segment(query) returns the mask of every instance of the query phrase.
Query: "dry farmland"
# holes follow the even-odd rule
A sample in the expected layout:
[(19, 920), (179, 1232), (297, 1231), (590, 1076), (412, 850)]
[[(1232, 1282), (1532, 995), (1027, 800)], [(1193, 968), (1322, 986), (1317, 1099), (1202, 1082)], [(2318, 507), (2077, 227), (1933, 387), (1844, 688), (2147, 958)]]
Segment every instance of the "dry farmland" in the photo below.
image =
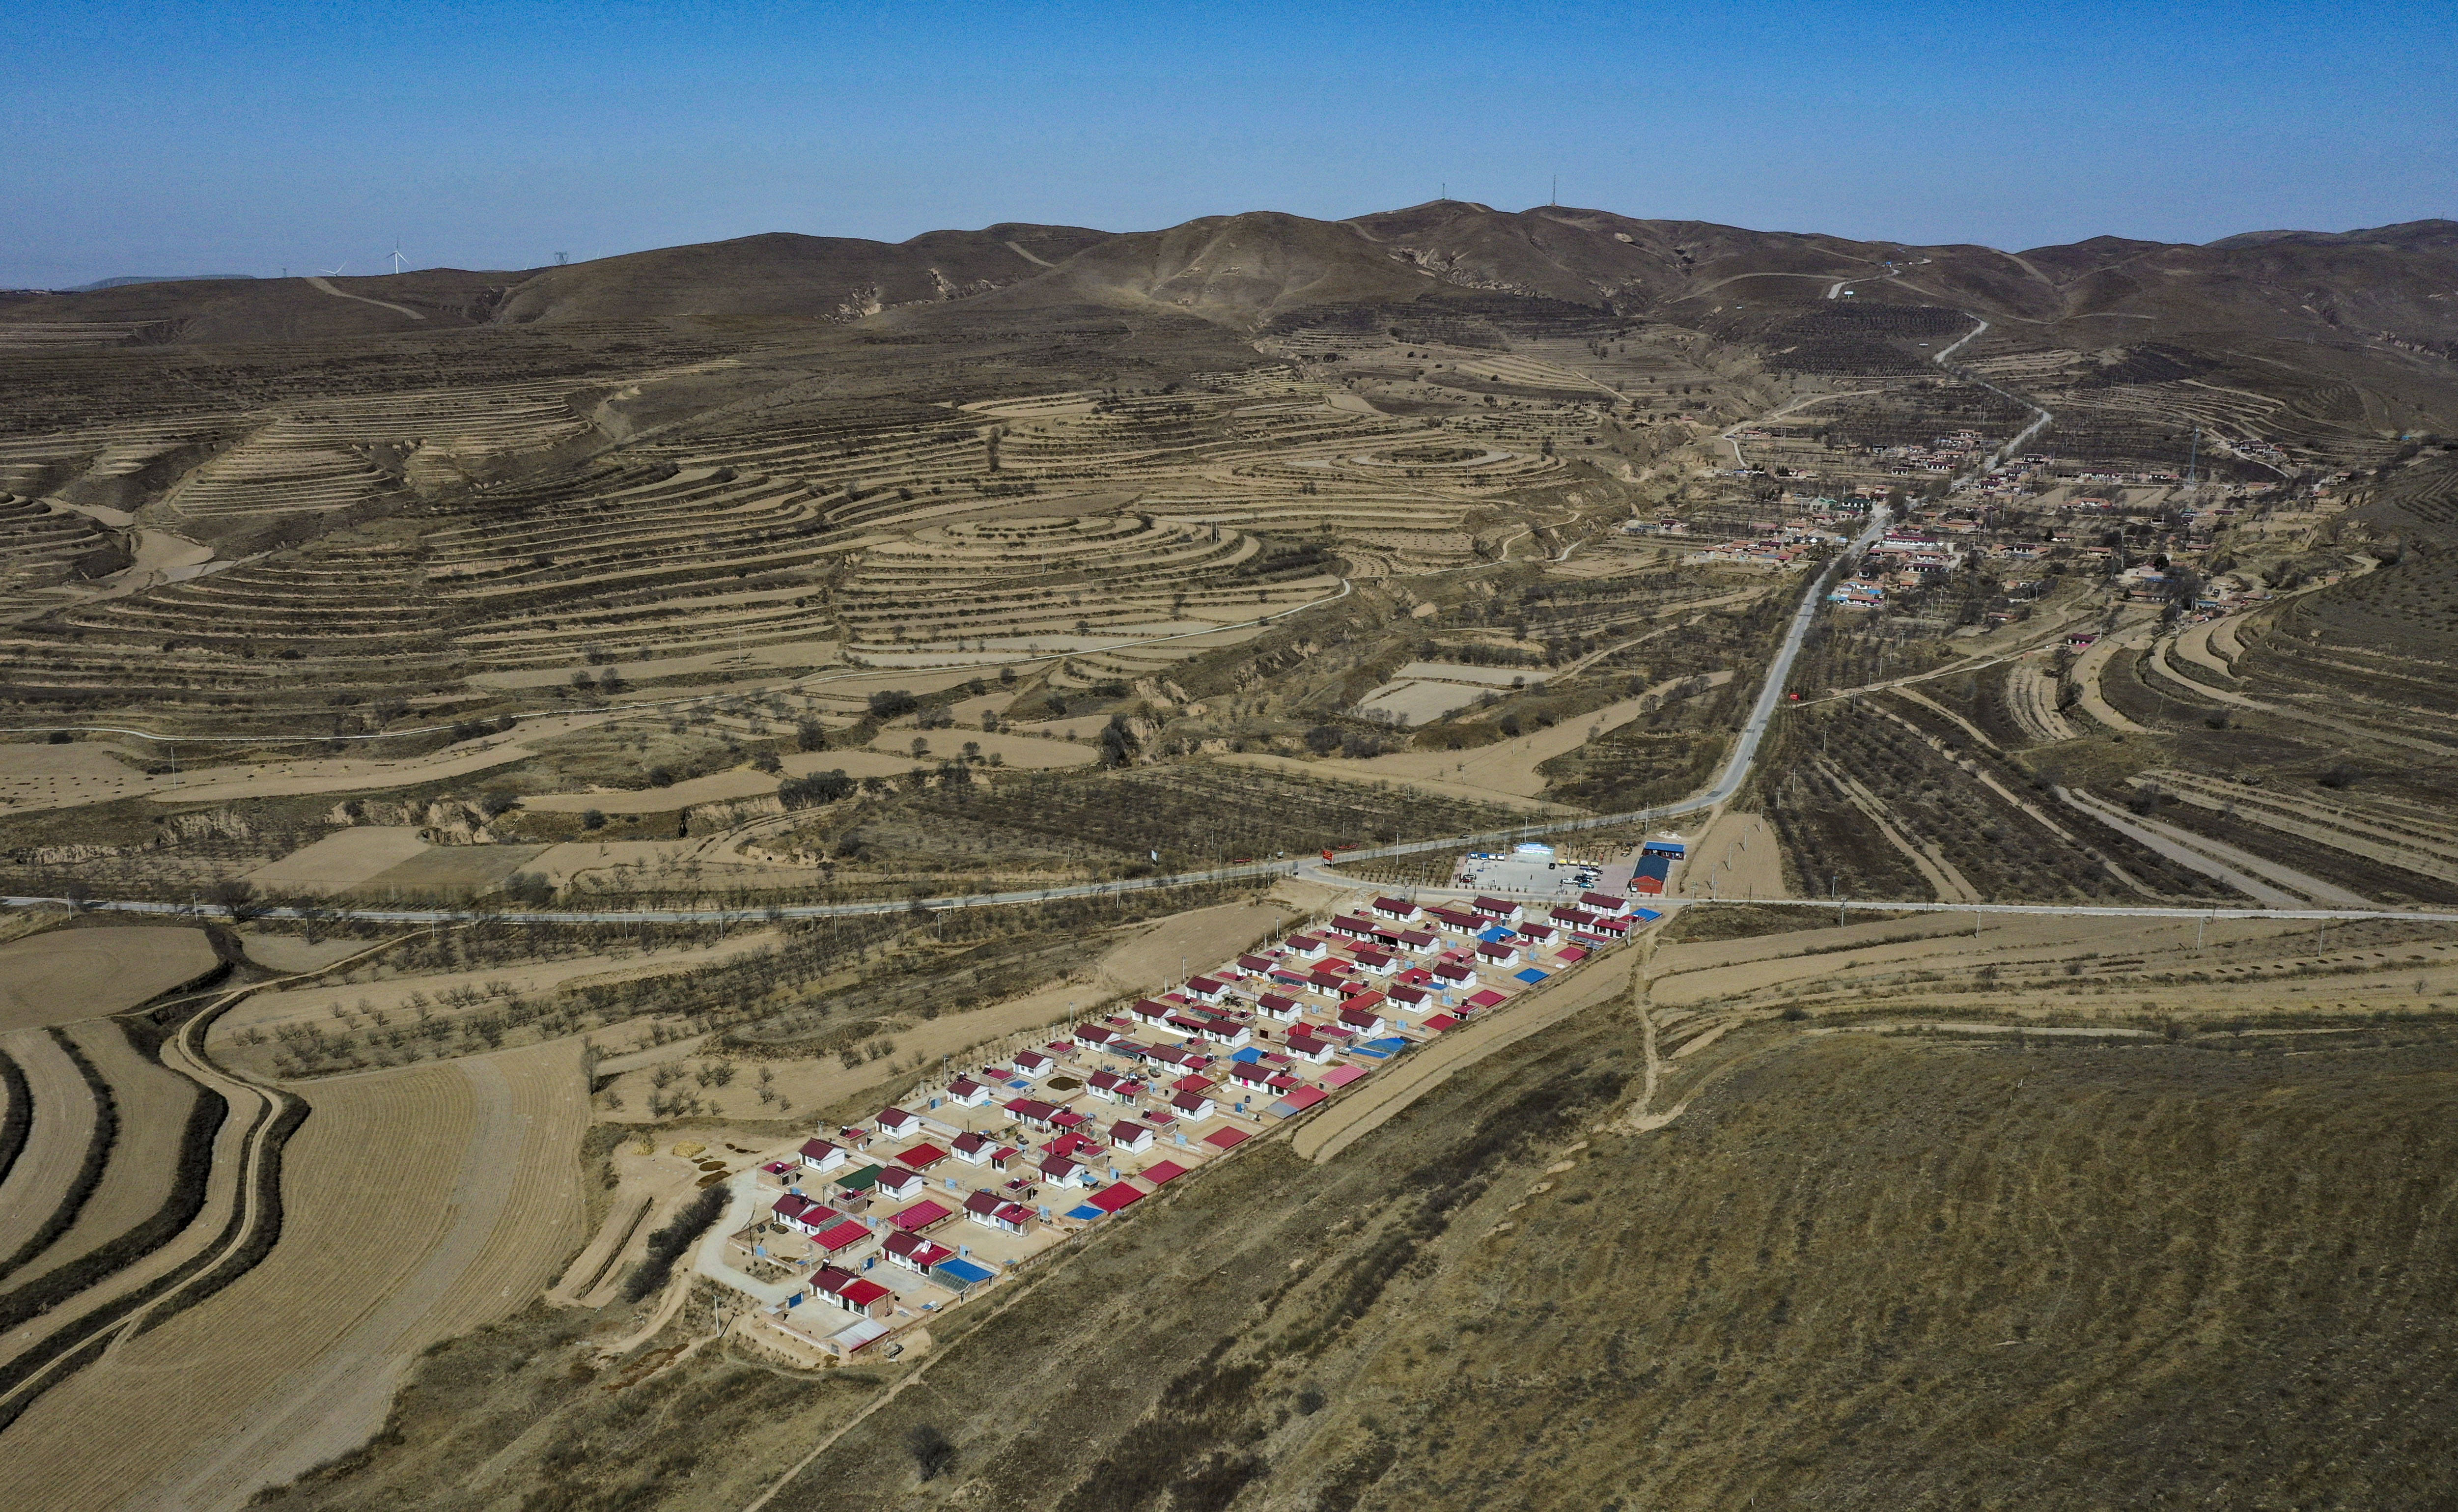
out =
[[(2301, 280), (2353, 243), (2159, 249), (2132, 294), (2093, 244), (2012, 257), (1446, 201), (1341, 225), (1235, 216), (1133, 242), (1070, 227), (937, 234), (895, 249), (782, 236), (530, 272), (235, 283), (194, 310), (173, 285), (0, 301), (0, 890), (42, 902), (0, 917), (0, 1506), (865, 1508), (900, 1502), (1129, 1510), (1823, 1504), (1882, 1483), (1904, 1504), (2425, 1504), (2449, 1291), (2444, 1145), (2458, 984), (2458, 466), (2437, 346), (2339, 324), (2288, 343), (2219, 319), (2285, 274), (2195, 273), (2196, 259), (2292, 256)], [(1027, 1218), (874, 1209), (879, 1171), (829, 1215), (927, 1227), (993, 1271), (901, 1274), (877, 1349), (804, 1285), (818, 1235), (769, 1208), (815, 1132), (947, 1193), (1014, 1193)], [(1641, 837), (1687, 843), (1654, 913), (1593, 917), (1536, 859), (1520, 936), (1457, 918), (1422, 941), (1391, 924), (1494, 837), (1563, 823), (1560, 854), (1631, 880)], [(1408, 896), (1318, 956), (1288, 937), (1376, 906), (1372, 883)], [(1208, 1019), (1193, 978), (1264, 949)], [(1763, 691), (1772, 708), (1754, 763), (1717, 785)], [(989, 1102), (949, 1083), (1012, 1061)]]

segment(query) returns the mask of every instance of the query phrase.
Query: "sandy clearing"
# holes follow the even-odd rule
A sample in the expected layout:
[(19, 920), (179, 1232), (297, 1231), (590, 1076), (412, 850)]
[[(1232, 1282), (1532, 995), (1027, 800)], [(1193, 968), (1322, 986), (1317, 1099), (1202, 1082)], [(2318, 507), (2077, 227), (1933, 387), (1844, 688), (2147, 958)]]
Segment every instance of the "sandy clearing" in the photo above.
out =
[(84, 1206), (73, 1227), (11, 1280), (22, 1283), (86, 1253), (153, 1215), (170, 1192), (177, 1156), (198, 1093), (191, 1083), (139, 1055), (116, 1022), (105, 1020), (79, 1025), (67, 1031), (111, 1085), (118, 1121), (117, 1136), (101, 1182)]
[[(1006, 1041), (1025, 1048), (1024, 1035), (1125, 993), (1148, 993), (1177, 982), (1182, 960), (1195, 972), (1219, 963), (1300, 917), (1275, 904), (1231, 903), (1182, 913), (1113, 941), (1084, 976), (966, 1011), (952, 1003), (937, 1017), (893, 1034), (900, 1061), (920, 1054), (934, 1072), (941, 1057), (962, 1057), (976, 1046)], [(874, 1089), (893, 1075), (881, 1062), (849, 1068), (833, 1059), (765, 1063), (775, 1073), (775, 1087), (802, 1114)], [(721, 1117), (758, 1119), (777, 1116), (760, 1104), (751, 1078), (739, 1075), (729, 1087), (692, 1089)], [(616, 1077), (613, 1087), (625, 1101), (617, 1119), (645, 1123), (653, 1071), (642, 1067)]]
[(1435, 795), (1487, 803), (1534, 814), (1566, 815), (1584, 812), (1567, 805), (1500, 792), (1472, 782), (1446, 777), (1400, 777), (1371, 770), (1372, 761), (1315, 761), (1260, 753), (1237, 753), (1212, 756), (1213, 760), (1271, 770), (1307, 777), (1352, 782), (1378, 787), (1412, 789)]
[(1325, 1162), (1410, 1105), (1416, 1098), (1455, 1072), (1584, 1010), (1619, 998), (1627, 991), (1639, 953), (1626, 949), (1512, 1001), (1488, 1017), (1448, 1034), (1374, 1075), (1295, 1132), (1292, 1148), (1302, 1156), (1319, 1164)]
[(68, 1055), (44, 1029), (30, 1028), (0, 1036), (0, 1046), (17, 1063), (27, 1079), (32, 1098), (33, 1122), (26, 1143), (0, 1189), (0, 1260), (9, 1257), (36, 1233), (54, 1213), (81, 1166), (94, 1129), (95, 1110), (92, 1092)]
[(203, 975), (214, 967), (217, 959), (204, 932), (193, 928), (106, 926), (81, 929), (57, 929), (0, 945), (0, 1031), (73, 1021), (123, 1010)]
[(737, 959), (775, 945), (779, 937), (772, 931), (756, 930), (694, 947), (629, 957), (602, 954), (542, 962), (528, 966), (390, 978), (370, 983), (343, 983), (257, 993), (232, 1008), (206, 1031), (209, 1052), (235, 1064), (252, 1064), (260, 1057), (269, 1063), (271, 1046), (241, 1046), (238, 1037), (254, 1028), (271, 1034), (278, 1026), (300, 1022), (328, 1023), (336, 1006), (358, 1013), (361, 1005), (402, 1017), (410, 1013), (406, 1001), (415, 992), (433, 1000), (461, 989), (484, 990), (497, 983), (525, 997), (555, 989), (665, 975)]
[(1785, 883), (1779, 841), (1762, 816), (1723, 809), (1690, 846), (1691, 860), (1683, 865), (1678, 892), (1685, 896), (1758, 899), (1793, 897)]
[(247, 873), (248, 880), (263, 890), (327, 893), (356, 886), (395, 865), (428, 850), (417, 828), (404, 826), (358, 826), (336, 832)]
[(88, 742), (59, 743), (0, 743), (0, 796), (6, 796), (6, 785), (71, 778), (95, 780), (142, 777), (103, 746)]

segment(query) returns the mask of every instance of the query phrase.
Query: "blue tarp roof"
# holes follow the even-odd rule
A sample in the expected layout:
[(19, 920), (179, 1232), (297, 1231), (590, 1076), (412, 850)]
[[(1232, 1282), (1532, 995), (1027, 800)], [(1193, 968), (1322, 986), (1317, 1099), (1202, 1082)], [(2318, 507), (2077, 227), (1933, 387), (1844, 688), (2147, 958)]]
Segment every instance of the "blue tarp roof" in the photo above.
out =
[(962, 1258), (942, 1261), (934, 1270), (967, 1286), (978, 1285), (992, 1280), (994, 1273), (977, 1264)]
[(1643, 857), (1635, 869), (1634, 877), (1648, 877), (1662, 880), (1668, 878), (1671, 859), (1660, 855)]
[(1228, 1058), (1235, 1063), (1253, 1064), (1262, 1060), (1262, 1053), (1257, 1048), (1249, 1046), (1237, 1050)]
[(1500, 926), (1495, 926), (1480, 933), (1478, 940), (1487, 942), (1501, 942), (1515, 938), (1512, 930)]
[(1664, 917), (1660, 911), (1641, 907), (1633, 910), (1635, 917), (1644, 922), (1653, 922)]
[(1650, 840), (1642, 844), (1642, 855), (1659, 855), (1679, 858), (1686, 856), (1686, 846), (1683, 842)]
[(1065, 1215), (1070, 1218), (1088, 1221), (1101, 1218), (1106, 1215), (1101, 1210), (1085, 1204), (1069, 1211)]
[(1374, 1048), (1362, 1044), (1350, 1046), (1349, 1053), (1375, 1059), (1387, 1058), (1391, 1052)]
[(1393, 1054), (1407, 1047), (1411, 1042), (1402, 1037), (1392, 1036), (1366, 1042), (1368, 1047)]
[(1513, 974), (1516, 980), (1532, 984), (1548, 980), (1550, 974), (1534, 967), (1530, 967)]

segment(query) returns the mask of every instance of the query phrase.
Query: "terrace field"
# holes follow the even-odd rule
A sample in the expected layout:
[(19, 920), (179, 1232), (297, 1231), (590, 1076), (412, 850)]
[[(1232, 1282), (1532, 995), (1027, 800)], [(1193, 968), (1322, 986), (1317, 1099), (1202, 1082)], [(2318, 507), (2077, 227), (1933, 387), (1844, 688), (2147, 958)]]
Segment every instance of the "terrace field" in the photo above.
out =
[[(0, 890), (31, 902), (0, 916), (0, 1503), (71, 1507), (1386, 1507), (1892, 1504), (2428, 1506), (2441, 1490), (2458, 859), (2458, 449), (2443, 233), (2397, 226), (2331, 242), (1939, 249), (1448, 201), (1336, 223), (1256, 213), (1143, 234), (1009, 225), (885, 244), (780, 235), (535, 271), (170, 285), (0, 301)], [(927, 1279), (878, 1347), (831, 1344), (759, 1173), (816, 1135), (870, 1148), (889, 1104), (1031, 1148), (977, 1184), (1055, 1211), (935, 1232), (994, 1272), (971, 1295)], [(1454, 881), (1466, 852), (1568, 825), (1519, 936), (1359, 942)], [(1094, 1189), (1059, 1197), (1064, 1136), (954, 1099), (951, 1082), (1033, 1050), (1064, 1064), (1031, 1088), (1081, 1109)], [(1138, 1005), (1342, 919), (1330, 984), (1277, 955), (1205, 1021)], [(1648, 916), (1543, 915), (1668, 837), (1688, 847)], [(1089, 1082), (1103, 1025), (1156, 1041), (1128, 1093)], [(1259, 1002), (1274, 969), (1326, 1059)], [(1764, 689), (1765, 735), (1708, 804)], [(1158, 1135), (1120, 1174), (1128, 1111)]]

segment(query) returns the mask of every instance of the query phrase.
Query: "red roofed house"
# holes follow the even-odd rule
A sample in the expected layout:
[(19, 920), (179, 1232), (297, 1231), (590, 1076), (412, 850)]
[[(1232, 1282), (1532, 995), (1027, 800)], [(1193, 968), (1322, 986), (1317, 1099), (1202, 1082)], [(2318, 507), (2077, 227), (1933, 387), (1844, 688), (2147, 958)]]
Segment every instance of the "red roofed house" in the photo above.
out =
[(969, 1195), (965, 1204), (965, 1216), (970, 1221), (987, 1228), (1013, 1233), (1023, 1233), (1032, 1215), (1031, 1211), (1018, 1204), (1005, 1200), (992, 1191), (981, 1191)]
[(1153, 1131), (1141, 1124), (1121, 1120), (1113, 1124), (1110, 1132), (1110, 1143), (1114, 1149), (1131, 1153), (1139, 1153), (1150, 1149), (1153, 1143)]
[(1239, 1063), (1232, 1066), (1229, 1073), (1231, 1081), (1241, 1087), (1260, 1091), (1267, 1087), (1273, 1073), (1269, 1067), (1260, 1063)]
[(874, 1318), (883, 1318), (891, 1315), (894, 1307), (894, 1294), (885, 1287), (834, 1266), (826, 1266), (810, 1276), (809, 1286), (815, 1296), (848, 1312)]
[(1074, 1029), (1073, 1038), (1079, 1044), (1089, 1047), (1100, 1048), (1116, 1042), (1117, 1037), (1111, 1029), (1095, 1025), (1085, 1025)]
[(1411, 953), (1422, 953), (1434, 947), (1438, 942), (1434, 934), (1425, 929), (1400, 931), (1396, 937), (1401, 947)]
[(948, 1158), (948, 1151), (934, 1145), (926, 1142), (901, 1152), (894, 1157), (898, 1162), (915, 1171), (925, 1170)]
[(1035, 1051), (1024, 1051), (1014, 1057), (1014, 1067), (1020, 1075), (1028, 1079), (1038, 1079), (1049, 1074), (1057, 1065), (1051, 1057)]
[(1370, 975), (1389, 976), (1397, 969), (1396, 957), (1379, 950), (1361, 948), (1354, 953), (1354, 959), (1360, 969)]
[(1518, 948), (1510, 942), (1479, 942), (1475, 952), (1480, 964), (1495, 967), (1503, 967), (1516, 964), (1521, 958)]
[(935, 1200), (925, 1200), (890, 1216), (887, 1222), (898, 1232), (908, 1234), (926, 1233), (952, 1220), (955, 1215), (955, 1211)]
[(1186, 982), (1184, 990), (1187, 996), (1203, 1004), (1217, 1004), (1227, 991), (1227, 984), (1209, 977), (1195, 977)]
[(1380, 1014), (1370, 1009), (1361, 1010), (1353, 1007), (1342, 1009), (1338, 1016), (1340, 1025), (1356, 1033), (1368, 1035), (1381, 1033), (1385, 1026), (1385, 1021)]
[(1170, 1106), (1177, 1115), (1189, 1122), (1201, 1122), (1214, 1115), (1216, 1108), (1212, 1098), (1198, 1092), (1183, 1091), (1172, 1097)]
[(1371, 905), (1372, 912), (1380, 917), (1402, 922), (1409, 922), (1418, 917), (1420, 910), (1416, 904), (1407, 901), (1386, 897), (1378, 897)]
[(1602, 914), (1615, 914), (1626, 913), (1631, 905), (1625, 897), (1593, 892), (1583, 892), (1580, 901), (1582, 906)]
[(872, 1232), (865, 1224), (848, 1218), (819, 1231), (812, 1237), (814, 1247), (828, 1255), (835, 1255), (868, 1241), (873, 1237)]
[(1245, 955), (1239, 958), (1236, 963), (1240, 971), (1247, 974), (1263, 974), (1271, 970), (1274, 963), (1271, 959), (1258, 955)]
[(1421, 987), (1408, 985), (1394, 985), (1387, 989), (1386, 994), (1390, 1001), (1406, 1008), (1420, 1009), (1429, 1002), (1431, 995)]
[(1375, 932), (1375, 926), (1368, 921), (1351, 916), (1342, 916), (1333, 918), (1326, 927), (1329, 932), (1354, 940), (1370, 938)]
[(805, 1142), (800, 1149), (801, 1164), (811, 1170), (823, 1172), (834, 1170), (844, 1164), (848, 1157), (843, 1149), (826, 1141), (815, 1138)]
[(1471, 907), (1475, 913), (1487, 919), (1506, 923), (1515, 923), (1524, 916), (1520, 904), (1507, 901), (1481, 896), (1472, 901)]
[(1284, 948), (1292, 957), (1307, 961), (1318, 960), (1326, 953), (1327, 947), (1321, 940), (1305, 935), (1291, 936), (1284, 943)]
[(1174, 1011), (1172, 1005), (1149, 998), (1139, 1000), (1129, 1008), (1129, 1015), (1139, 1022), (1153, 1025), (1164, 1025)]
[(890, 1107), (880, 1113), (874, 1122), (880, 1133), (895, 1136), (920, 1132), (920, 1124), (916, 1115), (898, 1108)]
[(948, 1096), (951, 1102), (964, 1107), (985, 1107), (992, 1098), (991, 1088), (968, 1077), (959, 1077), (948, 1087)]
[(891, 1165), (882, 1169), (876, 1182), (876, 1190), (898, 1201), (919, 1195), (926, 1186), (923, 1178), (912, 1170), (897, 1165)]
[(776, 1220), (786, 1227), (807, 1235), (815, 1234), (837, 1218), (833, 1211), (815, 1201), (797, 1193), (787, 1193), (779, 1198), (772, 1209)]
[(1434, 978), (1447, 989), (1470, 988), (1476, 986), (1478, 978), (1474, 969), (1461, 963), (1444, 962), (1436, 964), (1432, 969)]
[(1282, 995), (1267, 993), (1259, 998), (1259, 1005), (1261, 1011), (1276, 1022), (1290, 1023), (1302, 1017), (1305, 1011), (1302, 1005), (1295, 1000)]
[(884, 1241), (883, 1250), (889, 1262), (926, 1275), (935, 1266), (957, 1255), (954, 1251), (914, 1233), (899, 1232), (890, 1235)]
[(995, 1142), (978, 1132), (969, 1131), (951, 1140), (951, 1152), (959, 1159), (973, 1165), (986, 1164), (990, 1160), (996, 1147)]
[(1324, 1041), (1292, 1032), (1284, 1044), (1288, 1054), (1318, 1064), (1327, 1061), (1332, 1053), (1332, 1046)]

